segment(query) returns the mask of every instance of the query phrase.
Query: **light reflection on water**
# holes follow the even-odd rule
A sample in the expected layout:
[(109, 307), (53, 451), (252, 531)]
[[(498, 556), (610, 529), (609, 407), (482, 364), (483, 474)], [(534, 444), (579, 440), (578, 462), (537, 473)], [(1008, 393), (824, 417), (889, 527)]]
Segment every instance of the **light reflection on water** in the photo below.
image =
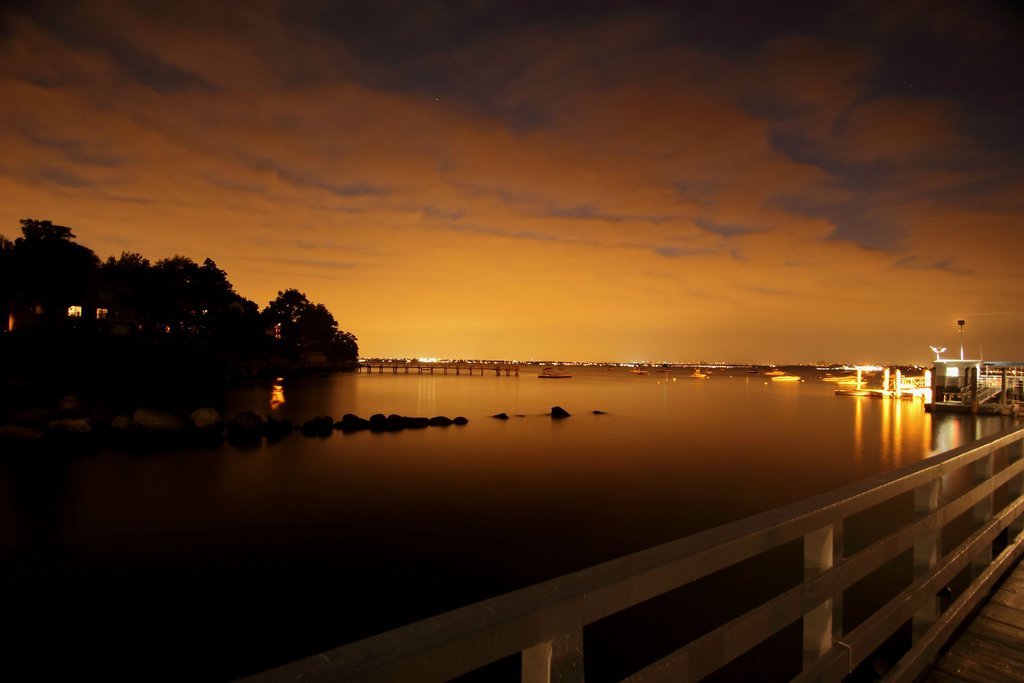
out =
[[(740, 371), (731, 378), (720, 372), (707, 379), (628, 374), (625, 369), (573, 368), (571, 380), (541, 381), (527, 371), (518, 376), (349, 374), (251, 385), (230, 393), (226, 413), (267, 410), (297, 424), (317, 414), (466, 415), (469, 425), (385, 433), (334, 434), (324, 440), (292, 434), (279, 444), (243, 449), (231, 446), (145, 456), (106, 452), (69, 464), (47, 497), (18, 500), (14, 505), (60, 562), (62, 575), (93, 577), (102, 587), (79, 600), (82, 614), (103, 608), (134, 624), (217, 608), (218, 619), (194, 626), (184, 638), (187, 651), (213, 657), (215, 670), (230, 676), (326, 648), (462, 604), (638, 550), (907, 464), (1008, 426), (1003, 419), (929, 415), (918, 402), (835, 396), (831, 385), (805, 374), (805, 381), (786, 385)], [(143, 656), (163, 658), (157, 645), (145, 640), (131, 644)], [(132, 606), (138, 593), (146, 595), (154, 612), (140, 616)], [(546, 416), (555, 404), (574, 415), (558, 422)], [(179, 591), (162, 582), (169, 571), (181, 576)], [(71, 620), (65, 628), (77, 635), (87, 629)], [(225, 628), (236, 634), (230, 644), (217, 637)], [(342, 617), (310, 619), (313, 609)], [(500, 411), (514, 417), (506, 421), (488, 417)]]

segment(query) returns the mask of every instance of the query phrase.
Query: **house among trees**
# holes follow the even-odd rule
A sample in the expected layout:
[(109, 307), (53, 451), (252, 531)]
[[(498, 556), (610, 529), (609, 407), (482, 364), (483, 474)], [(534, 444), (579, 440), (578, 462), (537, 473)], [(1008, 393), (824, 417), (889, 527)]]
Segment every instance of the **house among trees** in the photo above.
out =
[(0, 236), (0, 304), (7, 335), (41, 335), (82, 334), (141, 339), (163, 339), (201, 342), (220, 347), (274, 346), (275, 353), (283, 352), (312, 361), (353, 360), (358, 356), (357, 339), (350, 333), (339, 330), (334, 316), (321, 304), (314, 304), (296, 289), (284, 289), (263, 311), (253, 302), (237, 294), (225, 273), (209, 258), (201, 264), (179, 255), (152, 263), (139, 254), (126, 252), (101, 262), (92, 250), (75, 242), (71, 228), (46, 221), (22, 219), (22, 236), (12, 241)]

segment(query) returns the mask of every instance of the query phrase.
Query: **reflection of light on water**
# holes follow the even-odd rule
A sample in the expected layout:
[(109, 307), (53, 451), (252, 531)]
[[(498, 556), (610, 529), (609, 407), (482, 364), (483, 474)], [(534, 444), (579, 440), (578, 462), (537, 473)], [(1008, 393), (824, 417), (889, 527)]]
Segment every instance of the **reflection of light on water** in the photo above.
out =
[[(894, 464), (898, 466), (902, 464), (902, 447), (903, 443), (902, 416), (903, 400), (885, 399), (893, 404), (894, 416)], [(897, 381), (899, 376), (897, 373)]]
[(270, 401), (270, 409), (275, 410), (286, 402), (282, 377), (277, 377), (272, 387)]
[(892, 428), (891, 401), (887, 399), (881, 399), (882, 406), (881, 425), (881, 453), (882, 461), (891, 467), (892, 449), (891, 445), (892, 439)]
[(854, 432), (855, 462), (860, 465), (863, 458), (863, 413), (862, 402), (859, 397), (855, 397)]
[(934, 430), (934, 437), (932, 445), (932, 453), (940, 453), (956, 447), (962, 442), (961, 427), (961, 423), (959, 419), (947, 419), (942, 421), (938, 424), (938, 428)]

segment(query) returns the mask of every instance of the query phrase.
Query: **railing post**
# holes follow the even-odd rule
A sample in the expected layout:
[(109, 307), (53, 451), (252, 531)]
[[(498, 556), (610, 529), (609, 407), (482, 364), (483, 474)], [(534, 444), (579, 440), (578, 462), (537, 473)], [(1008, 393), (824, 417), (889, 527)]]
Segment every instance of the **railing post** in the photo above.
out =
[[(1024, 494), (1024, 474), (1020, 474), (1010, 479), (1008, 483), (1008, 491), (1011, 502)], [(1008, 464), (1012, 464), (1021, 460), (1024, 456), (1024, 439), (1020, 439), (1007, 446)], [(1008, 528), (1008, 541), (1011, 542), (1019, 536), (1024, 529), (1024, 515), (1021, 515), (1011, 522)]]
[[(841, 592), (825, 600), (805, 614), (803, 618), (803, 665), (805, 669), (831, 649), (839, 634), (842, 622), (841, 609)], [(804, 537), (804, 581), (811, 580), (834, 566), (841, 557), (842, 550), (841, 521), (808, 533)]]
[[(990, 520), (993, 514), (993, 498), (991, 492), (974, 505), (972, 513), (973, 524), (974, 528), (978, 528)], [(993, 476), (993, 453), (991, 451), (973, 464), (973, 484), (977, 485)], [(992, 560), (992, 548), (989, 544), (982, 552), (972, 559), (970, 573), (972, 579), (980, 575)]]
[[(930, 573), (938, 563), (940, 551), (940, 538), (941, 530), (936, 530), (923, 537), (913, 545), (913, 576), (916, 578)], [(919, 518), (924, 517), (938, 509), (941, 479), (935, 479), (914, 489), (914, 517)], [(939, 596), (932, 596), (916, 611), (912, 619), (912, 642), (917, 643), (937, 620), (940, 612)]]
[(584, 683), (583, 662), (583, 638), (582, 627), (573, 631), (555, 635), (551, 640), (534, 645), (522, 651), (521, 670), (521, 683)]

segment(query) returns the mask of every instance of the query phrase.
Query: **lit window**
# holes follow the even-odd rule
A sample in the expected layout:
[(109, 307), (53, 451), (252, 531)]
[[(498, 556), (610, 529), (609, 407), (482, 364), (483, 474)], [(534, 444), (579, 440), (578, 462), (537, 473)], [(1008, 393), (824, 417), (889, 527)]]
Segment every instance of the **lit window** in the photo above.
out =
[(73, 317), (77, 318), (82, 316), (82, 307), (77, 305), (73, 305), (68, 307), (67, 312), (67, 317)]
[(34, 309), (35, 314), (40, 316), (43, 312), (43, 307), (40, 305), (36, 305)]
[(946, 377), (959, 377), (959, 368), (955, 367), (946, 367)]
[(104, 319), (108, 317), (108, 309), (100, 307), (96, 309), (96, 319)]

